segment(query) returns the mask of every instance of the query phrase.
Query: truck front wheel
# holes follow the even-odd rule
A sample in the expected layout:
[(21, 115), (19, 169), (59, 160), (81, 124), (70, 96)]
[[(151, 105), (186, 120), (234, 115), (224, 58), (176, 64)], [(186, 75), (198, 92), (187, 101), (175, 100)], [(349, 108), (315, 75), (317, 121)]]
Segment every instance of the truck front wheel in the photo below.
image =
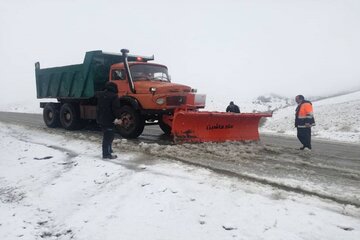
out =
[(80, 114), (78, 107), (73, 104), (67, 103), (66, 103), (62, 105), (60, 111), (60, 120), (61, 124), (65, 129), (69, 130), (73, 130), (78, 129), (81, 127), (81, 123)]
[(141, 135), (144, 129), (145, 123), (145, 122), (140, 113), (132, 108), (132, 107), (125, 105), (119, 109), (117, 118), (122, 120), (122, 124), (120, 125), (116, 125), (116, 129), (119, 134), (123, 137), (129, 139), (136, 138), (140, 135)]
[(46, 125), (51, 128), (55, 128), (59, 126), (60, 125), (59, 112), (58, 108), (57, 107), (54, 103), (47, 103), (44, 108), (43, 111), (43, 119)]

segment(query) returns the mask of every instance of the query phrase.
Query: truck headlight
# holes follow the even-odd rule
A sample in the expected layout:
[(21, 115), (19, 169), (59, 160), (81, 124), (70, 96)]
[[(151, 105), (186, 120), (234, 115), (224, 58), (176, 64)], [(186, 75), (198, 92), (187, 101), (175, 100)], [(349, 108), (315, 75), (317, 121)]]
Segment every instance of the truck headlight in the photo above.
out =
[(163, 98), (158, 98), (156, 101), (157, 104), (161, 105), (165, 103), (165, 99)]

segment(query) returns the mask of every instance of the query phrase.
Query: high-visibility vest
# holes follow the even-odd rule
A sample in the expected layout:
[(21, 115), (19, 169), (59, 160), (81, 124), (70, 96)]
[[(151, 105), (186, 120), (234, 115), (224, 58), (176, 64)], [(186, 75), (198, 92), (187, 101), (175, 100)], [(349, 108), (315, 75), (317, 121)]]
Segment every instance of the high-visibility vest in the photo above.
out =
[(303, 128), (308, 127), (314, 126), (315, 124), (314, 116), (313, 111), (312, 103), (308, 101), (304, 101), (296, 107), (295, 122), (295, 127)]

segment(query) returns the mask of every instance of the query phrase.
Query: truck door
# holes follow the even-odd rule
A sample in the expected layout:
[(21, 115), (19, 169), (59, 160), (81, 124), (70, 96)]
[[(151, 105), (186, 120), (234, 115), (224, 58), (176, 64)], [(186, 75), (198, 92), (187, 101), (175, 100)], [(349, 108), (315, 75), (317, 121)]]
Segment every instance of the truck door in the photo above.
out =
[(129, 88), (126, 76), (125, 70), (123, 69), (113, 69), (111, 73), (111, 81), (112, 81), (117, 85), (118, 89), (118, 94), (121, 96), (126, 95), (127, 92), (129, 92)]

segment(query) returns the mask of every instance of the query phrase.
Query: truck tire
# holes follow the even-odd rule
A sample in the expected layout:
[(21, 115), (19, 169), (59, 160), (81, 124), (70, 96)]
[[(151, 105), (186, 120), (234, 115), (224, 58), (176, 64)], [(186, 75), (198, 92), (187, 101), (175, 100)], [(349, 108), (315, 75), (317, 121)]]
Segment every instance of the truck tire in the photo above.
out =
[(167, 135), (170, 135), (171, 133), (172, 128), (170, 126), (163, 122), (162, 117), (160, 117), (159, 120), (159, 126), (162, 131)]
[(116, 125), (116, 131), (123, 137), (129, 139), (136, 138), (140, 135), (141, 135), (144, 129), (145, 123), (144, 119), (143, 118), (139, 112), (135, 110), (131, 107), (127, 105), (125, 105), (119, 109), (117, 118), (122, 120), (122, 124), (120, 125)]
[(70, 130), (80, 129), (82, 125), (82, 121), (80, 118), (80, 114), (79, 107), (74, 104), (68, 103), (66, 103), (62, 105), (60, 111), (60, 120), (61, 124), (65, 129)]
[(59, 126), (60, 124), (59, 111), (55, 103), (47, 103), (44, 108), (43, 111), (43, 119), (46, 125), (51, 128), (55, 128)]

